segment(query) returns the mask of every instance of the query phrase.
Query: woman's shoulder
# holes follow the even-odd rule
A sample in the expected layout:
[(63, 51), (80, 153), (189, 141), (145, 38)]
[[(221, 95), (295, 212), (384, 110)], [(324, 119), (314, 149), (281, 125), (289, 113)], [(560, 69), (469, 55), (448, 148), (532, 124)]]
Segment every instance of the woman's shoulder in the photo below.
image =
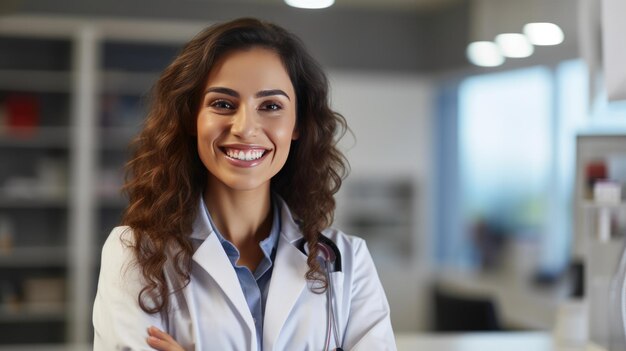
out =
[(134, 261), (134, 255), (133, 251), (134, 241), (134, 237), (132, 229), (127, 226), (118, 226), (113, 229), (108, 236), (102, 248), (102, 266), (111, 267), (116, 266), (121, 267), (125, 266)]
[(134, 239), (133, 230), (128, 226), (118, 226), (113, 228), (104, 243), (103, 248), (103, 253), (106, 251), (126, 249), (134, 245)]
[(353, 248), (359, 245), (364, 244), (364, 240), (357, 236), (345, 233), (345, 232), (337, 228), (329, 227), (321, 232), (324, 236), (332, 240), (339, 249), (344, 248)]

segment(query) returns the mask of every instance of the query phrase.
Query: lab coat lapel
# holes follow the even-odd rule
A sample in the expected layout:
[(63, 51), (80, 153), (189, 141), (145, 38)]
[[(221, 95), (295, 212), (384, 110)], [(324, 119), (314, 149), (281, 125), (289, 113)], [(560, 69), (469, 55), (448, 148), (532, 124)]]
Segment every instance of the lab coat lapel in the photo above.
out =
[(281, 218), (282, 226), (281, 234), (278, 243), (273, 271), (268, 293), (264, 322), (263, 350), (273, 350), (281, 330), (287, 318), (306, 286), (305, 274), (308, 269), (306, 257), (294, 244), (302, 237), (299, 229), (285, 203), (283, 201)]
[(253, 342), (251, 346), (256, 344), (256, 331), (252, 317), (235, 271), (219, 240), (216, 235), (212, 230), (205, 211), (202, 203), (200, 210), (194, 223), (191, 239), (205, 239), (195, 252), (192, 258), (196, 263), (210, 275), (246, 323), (252, 336)]
[(193, 260), (207, 272), (214, 280), (244, 319), (248, 325), (253, 325), (253, 321), (239, 282), (235, 271), (233, 267), (216, 236), (212, 233), (198, 249), (193, 256)]

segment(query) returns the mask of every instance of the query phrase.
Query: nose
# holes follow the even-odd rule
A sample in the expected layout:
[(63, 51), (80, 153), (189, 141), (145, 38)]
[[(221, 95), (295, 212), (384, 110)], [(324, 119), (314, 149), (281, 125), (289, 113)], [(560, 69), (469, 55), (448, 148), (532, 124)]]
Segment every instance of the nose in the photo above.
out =
[(243, 106), (238, 109), (233, 118), (231, 129), (232, 134), (243, 139), (249, 138), (255, 136), (257, 128), (256, 124), (255, 113), (254, 109), (250, 110), (250, 109)]

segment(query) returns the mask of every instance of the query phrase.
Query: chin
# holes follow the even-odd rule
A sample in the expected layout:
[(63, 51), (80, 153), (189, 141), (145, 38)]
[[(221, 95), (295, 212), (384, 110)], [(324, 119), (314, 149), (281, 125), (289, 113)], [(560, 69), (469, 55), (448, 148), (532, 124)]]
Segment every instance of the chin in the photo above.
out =
[(228, 187), (233, 190), (240, 191), (249, 191), (258, 189), (262, 188), (266, 186), (269, 187), (269, 181), (265, 181), (256, 179), (252, 179), (246, 178), (248, 179), (228, 179), (221, 182)]

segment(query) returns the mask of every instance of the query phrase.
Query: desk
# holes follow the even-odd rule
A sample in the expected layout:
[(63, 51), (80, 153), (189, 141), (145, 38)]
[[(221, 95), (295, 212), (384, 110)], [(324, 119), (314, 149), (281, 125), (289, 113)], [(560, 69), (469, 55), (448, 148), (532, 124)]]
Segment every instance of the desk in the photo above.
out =
[(478, 333), (456, 334), (396, 334), (396, 340), (399, 351), (504, 351), (607, 351), (592, 345), (585, 347), (561, 347), (557, 345), (551, 333), (545, 332), (499, 332), (497, 333)]

